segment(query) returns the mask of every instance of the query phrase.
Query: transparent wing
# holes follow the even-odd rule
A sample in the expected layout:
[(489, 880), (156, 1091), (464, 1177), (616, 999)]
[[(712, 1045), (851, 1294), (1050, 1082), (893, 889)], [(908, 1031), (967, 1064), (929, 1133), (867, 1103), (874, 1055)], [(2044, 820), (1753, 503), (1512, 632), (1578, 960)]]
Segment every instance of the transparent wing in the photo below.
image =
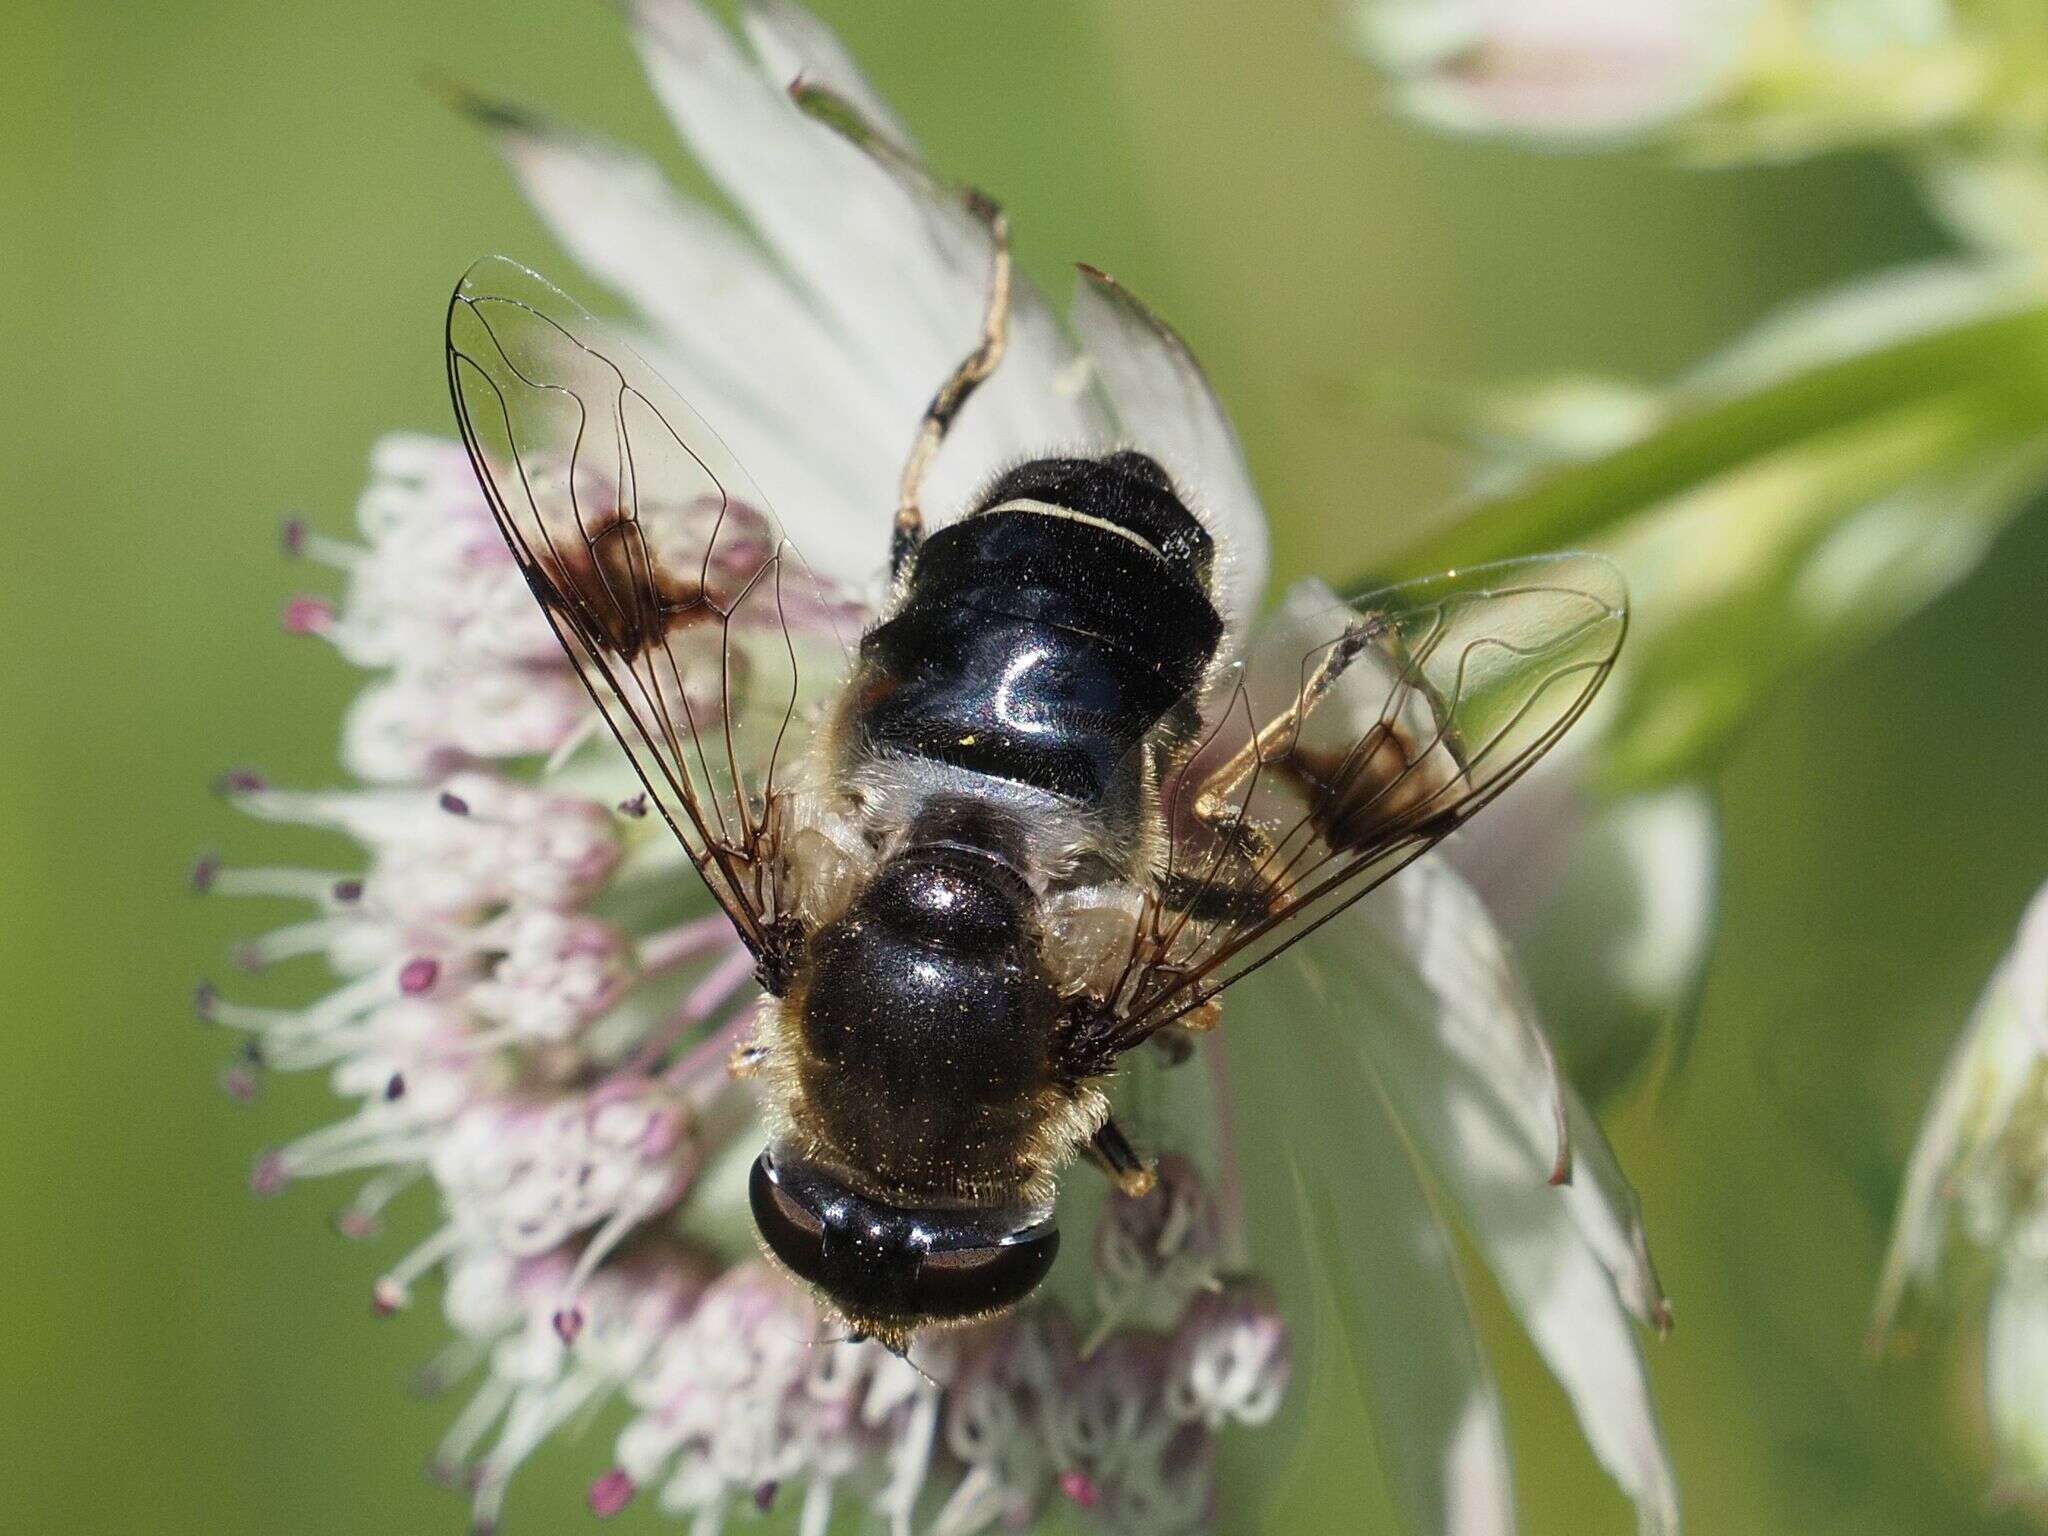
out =
[(1211, 698), (1203, 741), (1163, 788), (1169, 848), (1112, 1007), (1119, 1020), (1112, 1045), (1122, 1050), (1191, 1011), (1367, 893), (1478, 813), (1554, 744), (1587, 707), (1612, 668), (1626, 627), (1626, 596), (1618, 571), (1598, 557), (1568, 555), (1511, 561), (1385, 589), (1345, 602), (1318, 588), (1298, 589)]
[(770, 876), (776, 779), (793, 761), (809, 703), (841, 678), (848, 660), (842, 631), (858, 618), (858, 606), (811, 575), (750, 479), (707, 425), (634, 352), (545, 280), (518, 264), (491, 257), (469, 270), (452, 297), (447, 320), (447, 364), (460, 430), (504, 537), (598, 708), (713, 895), (757, 954), (778, 907)]

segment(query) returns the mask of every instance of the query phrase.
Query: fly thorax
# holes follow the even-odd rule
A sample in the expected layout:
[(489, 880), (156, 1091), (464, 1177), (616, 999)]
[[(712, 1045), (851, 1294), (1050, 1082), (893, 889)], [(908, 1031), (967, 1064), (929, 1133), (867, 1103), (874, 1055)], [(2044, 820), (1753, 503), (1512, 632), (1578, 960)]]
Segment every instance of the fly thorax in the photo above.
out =
[(965, 771), (987, 782), (1026, 786), (1127, 825), (1143, 814), (1147, 743), (1176, 719), (1211, 667), (1224, 626), (1209, 592), (1213, 560), (1209, 537), (1154, 461), (1125, 452), (1102, 459), (1044, 459), (1018, 467), (992, 486), (978, 509), (929, 535), (884, 619), (866, 632), (836, 732), (849, 767), (865, 759), (915, 760)]

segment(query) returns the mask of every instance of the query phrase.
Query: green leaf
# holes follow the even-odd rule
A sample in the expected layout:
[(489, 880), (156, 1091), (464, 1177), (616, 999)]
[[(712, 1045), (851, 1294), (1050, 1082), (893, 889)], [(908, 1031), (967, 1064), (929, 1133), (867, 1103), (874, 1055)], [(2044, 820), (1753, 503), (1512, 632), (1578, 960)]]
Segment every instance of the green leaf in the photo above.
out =
[[(1601, 786), (1616, 792), (1664, 785), (1700, 772), (1774, 690), (1872, 640), (1974, 569), (2005, 522), (2030, 501), (2048, 472), (2048, 439), (2039, 434), (2017, 441), (1952, 397), (1905, 410), (1769, 459), (1721, 483), (1611, 550), (1629, 574), (1638, 621), (1602, 749)], [(1660, 561), (1644, 551), (1652, 542), (1667, 542), (1676, 558)]]
[(1629, 579), (1633, 623), (1605, 719), (1596, 782), (1616, 794), (1666, 785), (1702, 773), (1776, 687), (1871, 640), (1973, 570), (2001, 528), (2048, 482), (2048, 307), (1999, 310), (1786, 371), (1782, 353), (1798, 346), (1799, 320), (1753, 364), (1747, 389), (1733, 366), (1712, 372), (1716, 401), (1679, 407), (1660, 427), (1603, 455), (1552, 469), (1511, 491), (1474, 503), (1462, 519), (1402, 553), (1397, 571), (1439, 569), (1539, 550), (1588, 545), (1614, 557)]
[(1749, 392), (1681, 411), (1654, 433), (1603, 457), (1554, 471), (1525, 487), (1470, 505), (1457, 520), (1400, 551), (1386, 575), (1414, 576), (1540, 550), (1596, 544), (1615, 526), (1661, 503), (1804, 440), (1878, 418), (1908, 406), (1951, 398), (1986, 425), (2017, 434), (2029, 426), (2048, 426), (2048, 306), (2035, 306), (1968, 322), (1799, 372)]

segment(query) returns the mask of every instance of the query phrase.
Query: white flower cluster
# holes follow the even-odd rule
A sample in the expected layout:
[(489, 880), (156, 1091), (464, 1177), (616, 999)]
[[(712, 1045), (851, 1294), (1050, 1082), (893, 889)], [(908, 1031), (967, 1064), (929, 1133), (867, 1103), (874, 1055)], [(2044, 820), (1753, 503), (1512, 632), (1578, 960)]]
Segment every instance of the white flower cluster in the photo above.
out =
[(371, 782), (418, 782), (470, 761), (549, 753), (559, 747), (585, 720), (588, 702), (503, 542), (460, 445), (440, 439), (398, 433), (381, 441), (373, 453), (371, 485), (358, 506), (362, 547), (314, 535), (296, 521), (285, 525), (284, 548), (344, 571), (347, 597), (339, 610), (323, 598), (300, 597), (287, 604), (282, 620), (288, 631), (324, 635), (350, 662), (385, 674), (357, 697), (344, 726), (343, 759), (350, 771)]
[[(349, 716), (343, 757), (375, 789), (304, 795), (231, 774), (222, 787), (249, 814), (344, 832), (367, 854), (361, 874), (201, 865), (196, 882), (218, 891), (311, 899), (320, 912), (243, 946), (248, 967), (319, 954), (342, 984), (310, 1008), (283, 1012), (234, 1004), (203, 988), (201, 1013), (251, 1035), (234, 1084), (249, 1092), (255, 1067), (328, 1068), (354, 1114), (258, 1160), (252, 1183), (263, 1194), (310, 1175), (374, 1170), (338, 1220), (349, 1235), (370, 1236), (385, 1205), (411, 1182), (432, 1180), (443, 1221), (374, 1287), (379, 1311), (405, 1306), (418, 1279), (440, 1267), (457, 1343), (435, 1367), (437, 1381), (482, 1375), (435, 1463), (474, 1490), (476, 1525), (494, 1525), (512, 1472), (548, 1434), (598, 1399), (619, 1394), (637, 1410), (590, 1502), (606, 1514), (646, 1486), (666, 1509), (711, 1530), (726, 1512), (800, 1486), (805, 1530), (823, 1530), (837, 1492), (853, 1491), (905, 1529), (921, 1515), (954, 1536), (1025, 1518), (1056, 1495), (1101, 1511), (1110, 1529), (1165, 1532), (1202, 1529), (1214, 1504), (1209, 1436), (1228, 1421), (1262, 1422), (1277, 1409), (1287, 1358), (1276, 1311), (1254, 1292), (1209, 1292), (1216, 1280), (1213, 1216), (1195, 1253), (1167, 1210), (1192, 1197), (1190, 1172), (1105, 1224), (1104, 1307), (1179, 1320), (1173, 1333), (1104, 1334), (1088, 1357), (1052, 1315), (1027, 1316), (939, 1343), (914, 1367), (871, 1346), (816, 1347), (823, 1320), (805, 1295), (766, 1265), (692, 1233), (692, 1182), (707, 1155), (746, 1141), (725, 1068), (753, 965), (718, 914), (637, 929), (592, 909), (657, 881), (680, 887), (674, 859), (645, 858), (653, 880), (625, 869), (621, 854), (665, 835), (600, 799), (528, 786), (487, 765), (573, 747), (589, 708), (504, 550), (458, 445), (404, 436), (378, 445), (358, 548), (288, 527), (286, 544), (347, 572), (342, 601), (298, 598), (285, 610), (286, 629), (325, 636), (350, 660), (379, 673)], [(1171, 1269), (1173, 1301), (1145, 1298), (1147, 1284)]]
[[(1106, 1318), (1086, 1354), (1052, 1315), (1026, 1315), (932, 1343), (913, 1366), (872, 1345), (820, 1346), (831, 1320), (734, 1236), (732, 1212), (698, 1188), (707, 1160), (754, 1151), (752, 1109), (726, 1064), (749, 1022), (753, 963), (722, 914), (684, 915), (688, 876), (613, 764), (522, 783), (511, 761), (575, 748), (589, 705), (536, 713), (530, 735), (497, 736), (431, 704), (475, 671), (536, 697), (579, 686), (509, 563), (458, 445), (403, 437), (378, 446), (357, 548), (288, 529), (287, 541), (349, 573), (341, 601), (295, 599), (286, 627), (320, 635), (375, 675), (344, 736), (348, 764), (378, 787), (323, 793), (288, 792), (237, 772), (221, 788), (247, 814), (344, 833), (364, 849), (360, 874), (200, 863), (194, 882), (209, 891), (311, 900), (318, 912), (242, 946), (247, 968), (319, 955), (340, 984), (301, 1010), (256, 1009), (201, 988), (201, 1015), (248, 1034), (230, 1086), (250, 1094), (260, 1070), (325, 1068), (354, 1113), (258, 1159), (251, 1184), (266, 1195), (308, 1176), (369, 1171), (336, 1223), (348, 1236), (371, 1237), (388, 1202), (417, 1181), (432, 1183), (441, 1220), (375, 1283), (377, 1311), (403, 1308), (424, 1275), (441, 1270), (455, 1343), (431, 1374), (482, 1378), (437, 1454), (436, 1467), (473, 1491), (477, 1528), (495, 1525), (511, 1474), (546, 1436), (597, 1401), (620, 1396), (635, 1412), (590, 1503), (607, 1514), (643, 1487), (700, 1531), (794, 1487), (806, 1530), (823, 1531), (837, 1497), (857, 1496), (897, 1525), (965, 1535), (1066, 1497), (1121, 1531), (1200, 1531), (1214, 1505), (1210, 1438), (1228, 1422), (1263, 1422), (1277, 1410), (1288, 1358), (1277, 1312), (1257, 1291), (1220, 1287), (1214, 1202), (1183, 1163), (1148, 1200), (1112, 1202), (1098, 1289)], [(355, 729), (394, 699), (415, 699), (433, 728), (393, 735)], [(1126, 1313), (1165, 1331), (1118, 1331)], [(1192, 1227), (1178, 1212), (1191, 1201), (1210, 1213)], [(1013, 1431), (988, 1433), (995, 1413), (1014, 1416)]]
[(1207, 1529), (1215, 1508), (1212, 1434), (1229, 1423), (1264, 1424), (1278, 1409), (1288, 1367), (1284, 1333), (1271, 1302), (1255, 1290), (1219, 1289), (1188, 1310), (1174, 1334), (1122, 1331), (1088, 1353), (1057, 1310), (1041, 1306), (935, 1342), (914, 1365), (873, 1348), (813, 1349), (819, 1319), (807, 1303), (762, 1263), (729, 1270), (706, 1294), (685, 1326), (672, 1330), (626, 1395), (639, 1412), (618, 1441), (619, 1464), (592, 1485), (592, 1507), (609, 1514), (642, 1488), (651, 1488), (665, 1512), (700, 1517), (748, 1498), (766, 1508), (789, 1482), (803, 1483), (802, 1530), (823, 1530), (836, 1488), (857, 1488), (870, 1506), (907, 1529), (922, 1503), (931, 1536), (963, 1536), (990, 1528), (1021, 1529), (1059, 1498), (1099, 1514), (1107, 1529), (1122, 1532), (1193, 1532)]

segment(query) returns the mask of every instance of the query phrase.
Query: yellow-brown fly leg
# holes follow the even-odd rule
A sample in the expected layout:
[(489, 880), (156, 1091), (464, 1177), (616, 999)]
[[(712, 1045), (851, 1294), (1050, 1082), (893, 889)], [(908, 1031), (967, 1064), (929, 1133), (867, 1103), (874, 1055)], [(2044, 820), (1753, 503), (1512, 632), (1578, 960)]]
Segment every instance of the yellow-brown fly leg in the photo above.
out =
[(1381, 616), (1368, 615), (1358, 618), (1322, 656), (1287, 709), (1258, 727), (1252, 738), (1207, 776), (1194, 796), (1192, 816), (1221, 842), (1231, 877), (1221, 883), (1206, 881), (1190, 905), (1198, 917), (1221, 901), (1240, 913), (1247, 908), (1278, 909), (1290, 894), (1286, 865), (1270, 836), (1246, 813), (1254, 775), (1269, 769), (1297, 779), (1295, 755), (1304, 723), (1359, 654), (1391, 628)]
[(979, 192), (966, 193), (968, 210), (985, 223), (993, 244), (993, 258), (981, 341), (937, 391), (926, 410), (902, 474), (891, 540), (890, 566), (892, 579), (901, 574), (921, 545), (925, 531), (921, 496), (923, 483), (955, 418), (975, 391), (995, 371), (1006, 349), (1011, 301), (1011, 261), (1006, 217), (995, 203)]
[[(1211, 846), (1166, 877), (1158, 892), (1158, 911), (1167, 918), (1145, 960), (1156, 976), (1169, 977), (1177, 968), (1172, 954), (1210, 926), (1253, 928), (1287, 909), (1295, 894), (1291, 875), (1302, 854), (1291, 833), (1279, 843), (1250, 811), (1258, 774), (1273, 773), (1310, 798), (1307, 824), (1323, 835), (1328, 824), (1326, 785), (1300, 755), (1303, 726), (1351, 665), (1371, 647), (1392, 639), (1392, 625), (1382, 614), (1355, 617), (1342, 635), (1325, 649), (1285, 710), (1258, 725), (1246, 742), (1198, 782), (1190, 810), (1193, 819), (1211, 840)], [(1220, 1023), (1220, 1000), (1208, 995), (1145, 1036), (1159, 1042), (1173, 1061), (1192, 1054), (1193, 1036)]]
[(1261, 767), (1290, 765), (1304, 722), (1348, 668), (1371, 644), (1389, 634), (1392, 626), (1380, 615), (1364, 615), (1352, 623), (1335, 643), (1329, 646), (1286, 710), (1258, 728), (1254, 736), (1209, 776), (1195, 798), (1194, 814), (1205, 825), (1220, 832), (1236, 823), (1241, 837), (1251, 830), (1228, 801)]
[(1127, 1198), (1138, 1199), (1150, 1194), (1157, 1186), (1157, 1175), (1138, 1153), (1112, 1118), (1104, 1121), (1084, 1151), (1084, 1156), (1107, 1176), (1119, 1193)]

